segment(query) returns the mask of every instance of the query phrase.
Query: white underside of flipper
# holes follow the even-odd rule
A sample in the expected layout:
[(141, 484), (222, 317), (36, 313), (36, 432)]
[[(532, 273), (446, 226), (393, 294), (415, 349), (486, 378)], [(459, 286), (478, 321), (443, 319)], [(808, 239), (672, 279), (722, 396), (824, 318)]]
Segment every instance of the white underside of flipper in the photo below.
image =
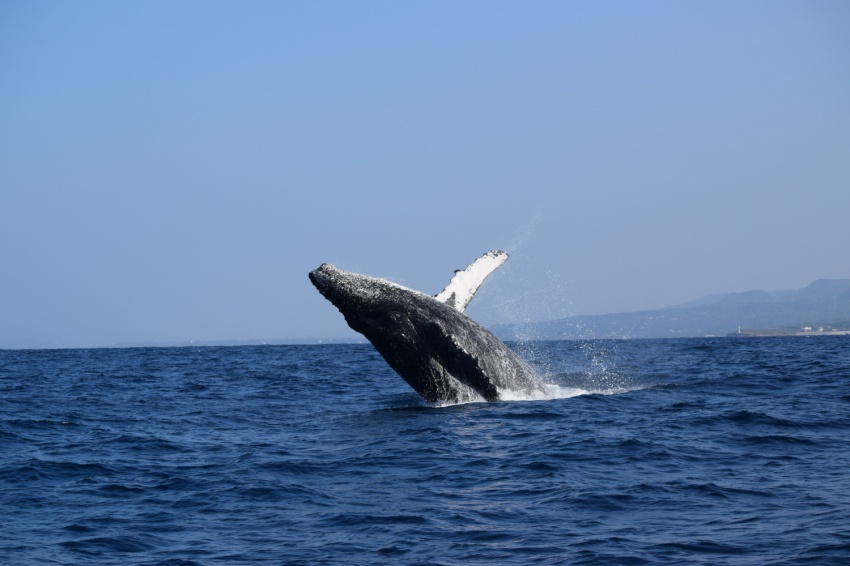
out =
[(495, 250), (485, 254), (463, 270), (456, 270), (455, 274), (445, 289), (434, 297), (438, 300), (444, 302), (458, 311), (463, 312), (484, 280), (497, 268), (503, 264), (508, 258), (508, 254), (500, 250)]

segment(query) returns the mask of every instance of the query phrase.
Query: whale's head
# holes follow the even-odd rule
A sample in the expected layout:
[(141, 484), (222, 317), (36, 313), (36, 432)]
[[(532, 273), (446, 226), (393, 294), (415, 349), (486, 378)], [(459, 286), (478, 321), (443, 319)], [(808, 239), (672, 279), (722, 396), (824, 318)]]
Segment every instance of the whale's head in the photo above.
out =
[(386, 327), (386, 317), (399, 311), (401, 302), (406, 296), (422, 294), (384, 279), (350, 272), (340, 269), (331, 264), (326, 263), (309, 273), (310, 280), (320, 293), (340, 310), (351, 327), (361, 333), (367, 333), (368, 327)]
[(367, 309), (378, 305), (372, 305), (377, 299), (376, 294), (373, 290), (374, 286), (369, 284), (370, 277), (349, 272), (338, 268), (332, 264), (324, 263), (318, 268), (309, 273), (310, 280), (320, 293), (338, 308), (344, 307)]

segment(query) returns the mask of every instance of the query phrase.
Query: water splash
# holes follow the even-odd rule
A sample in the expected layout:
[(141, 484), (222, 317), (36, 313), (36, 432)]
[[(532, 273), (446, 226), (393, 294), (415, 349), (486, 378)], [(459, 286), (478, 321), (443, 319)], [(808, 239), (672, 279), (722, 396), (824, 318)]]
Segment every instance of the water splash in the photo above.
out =
[(500, 390), (500, 399), (503, 401), (540, 401), (569, 398), (592, 393), (591, 391), (586, 390), (579, 388), (561, 386), (553, 383), (543, 383), (543, 390), (536, 390), (532, 392), (518, 391), (507, 389)]
[(619, 342), (606, 340), (587, 340), (583, 341), (531, 341), (514, 343), (514, 348), (536, 371), (543, 385), (542, 389), (529, 394), (523, 391), (500, 390), (501, 399), (510, 401), (563, 399), (583, 395), (614, 395), (644, 389), (650, 386), (639, 378), (639, 372), (628, 359), (619, 353)]

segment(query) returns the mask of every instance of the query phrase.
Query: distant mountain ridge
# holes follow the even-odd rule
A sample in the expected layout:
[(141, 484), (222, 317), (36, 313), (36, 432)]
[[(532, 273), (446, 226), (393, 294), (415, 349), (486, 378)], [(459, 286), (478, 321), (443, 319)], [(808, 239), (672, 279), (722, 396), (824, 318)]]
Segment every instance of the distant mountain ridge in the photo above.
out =
[(654, 310), (574, 317), (521, 325), (500, 325), (493, 328), (495, 334), (505, 340), (528, 339), (644, 338), (723, 336), (741, 329), (758, 330), (824, 325), (839, 327), (850, 327), (850, 279), (820, 279), (799, 290), (774, 292), (750, 291), (711, 295), (681, 305)]

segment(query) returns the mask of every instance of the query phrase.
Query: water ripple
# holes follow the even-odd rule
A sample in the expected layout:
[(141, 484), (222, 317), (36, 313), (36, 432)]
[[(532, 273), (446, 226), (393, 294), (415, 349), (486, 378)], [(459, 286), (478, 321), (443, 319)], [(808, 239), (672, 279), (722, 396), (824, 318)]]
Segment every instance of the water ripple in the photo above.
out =
[(188, 566), (225, 563), (292, 564), (454, 563), (575, 564), (747, 564), (842, 563), (850, 561), (850, 496), (846, 488), (850, 426), (846, 341), (824, 337), (817, 340), (700, 340), (535, 343), (533, 357), (563, 394), (549, 399), (434, 407), (420, 401), (368, 345), (0, 352), (0, 562), (52, 564), (131, 564)]

